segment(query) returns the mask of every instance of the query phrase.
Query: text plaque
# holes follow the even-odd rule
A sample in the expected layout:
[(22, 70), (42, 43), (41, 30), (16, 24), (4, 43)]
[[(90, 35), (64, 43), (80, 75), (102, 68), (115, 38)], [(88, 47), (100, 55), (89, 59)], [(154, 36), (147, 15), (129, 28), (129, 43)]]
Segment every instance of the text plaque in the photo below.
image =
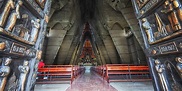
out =
[(173, 42), (172, 42), (162, 45), (159, 46), (159, 51), (160, 49), (161, 54), (171, 53), (178, 52), (178, 50), (175, 43)]
[(24, 55), (25, 52), (27, 48), (25, 46), (15, 43), (13, 43), (11, 48), (10, 53), (14, 54), (23, 55)]

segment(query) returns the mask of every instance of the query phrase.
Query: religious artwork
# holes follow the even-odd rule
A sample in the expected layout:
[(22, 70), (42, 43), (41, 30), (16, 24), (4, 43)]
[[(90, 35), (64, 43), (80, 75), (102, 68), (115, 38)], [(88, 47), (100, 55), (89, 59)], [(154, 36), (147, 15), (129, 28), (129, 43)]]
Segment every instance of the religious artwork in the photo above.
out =
[(36, 57), (38, 61), (39, 60), (40, 60), (42, 56), (42, 51), (37, 51)]
[[(43, 10), (45, 6), (45, 4), (47, 1), (51, 1), (49, 0), (23, 0), (28, 4), (29, 8), (33, 9), (35, 15), (40, 18), (43, 18), (44, 16)], [(42, 8), (42, 9), (41, 10), (41, 8)], [(49, 11), (49, 10), (48, 9), (48, 11)]]
[[(155, 10), (155, 12), (147, 14), (145, 14), (145, 17), (140, 17), (144, 14), (141, 14), (138, 18), (140, 19), (142, 28), (144, 29), (142, 30), (146, 32), (146, 33), (149, 44), (155, 44), (155, 43), (163, 41), (180, 35), (181, 34), (180, 30), (182, 30), (181, 24), (182, 22), (182, 13), (181, 4), (179, 0), (165, 0), (161, 6), (159, 6), (159, 8)], [(149, 1), (145, 4), (141, 10), (137, 10), (140, 12), (142, 12), (142, 9), (146, 7), (153, 1), (153, 4), (155, 0), (151, 0), (151, 1)], [(154, 4), (151, 5), (151, 6), (156, 4), (160, 2), (158, 1)], [(136, 3), (140, 1), (138, 0), (137, 1)], [(145, 8), (144, 10), (146, 10)]]
[(18, 20), (17, 19), (18, 23), (17, 22), (13, 29), (12, 34), (21, 38), (27, 41), (31, 40), (30, 39), (30, 33), (32, 28), (31, 27), (31, 21), (30, 23), (31, 19), (30, 16), (27, 14), (22, 14), (21, 17), (22, 18)]
[(4, 50), (6, 46), (5, 42), (0, 42), (0, 50)]
[(25, 12), (25, 9), (24, 8), (20, 8), (21, 12), (20, 10), (20, 16), (21, 18), (17, 20), (17, 22), (14, 27), (12, 31), (12, 34), (17, 36), (27, 41), (34, 43), (36, 42), (38, 31), (40, 27), (40, 20), (34, 17), (31, 16), (34, 16), (30, 13)]
[[(5, 7), (2, 9), (1, 10), (2, 14), (0, 16), (0, 27), (4, 27), (4, 25), (6, 21), (9, 14), (10, 10), (15, 8), (15, 6), (13, 0), (8, 0), (8, 2), (7, 2)], [(3, 11), (2, 12), (2, 10), (3, 10)]]
[(35, 43), (37, 39), (40, 27), (40, 19), (31, 12), (28, 8), (23, 6), (24, 4), (25, 3), (21, 0), (16, 0), (18, 1), (14, 2), (11, 0), (9, 0), (6, 5), (4, 10), (0, 16), (0, 29), (1, 33), (5, 34), (18, 40), (29, 44), (35, 44)]
[[(92, 46), (91, 42), (89, 38), (86, 38), (83, 45), (83, 50), (82, 48), (81, 54), (79, 58), (80, 59), (78, 64), (81, 65), (85, 65), (89, 66), (87, 65), (92, 66), (90, 65), (94, 66), (96, 64), (97, 64), (95, 60), (96, 60), (96, 56), (92, 48), (93, 44)], [(90, 27), (89, 23), (85, 23), (83, 34), (84, 36), (86, 32), (87, 34), (89, 32), (90, 34)]]
[[(36, 74), (37, 70), (31, 70), (29, 69), (34, 69), (34, 65), (37, 60), (38, 62), (37, 55), (37, 50), (41, 51), (40, 52), (39, 55), (43, 49), (39, 49), (39, 46), (44, 38), (45, 34), (42, 33), (46, 32), (47, 23), (46, 15), (49, 15), (51, 3), (51, 0), (0, 0), (0, 65), (0, 91), (32, 91), (34, 87), (36, 79)], [(39, 36), (39, 33), (43, 35)], [(29, 66), (30, 63), (33, 66)], [(39, 56), (40, 60), (41, 56)]]
[(18, 68), (20, 72), (20, 77), (19, 78), (18, 85), (19, 85), (17, 89), (19, 91), (24, 91), (25, 89), (25, 87), (27, 76), (29, 72), (29, 65), (28, 61), (24, 61), (23, 65), (20, 65)]
[(164, 10), (160, 11), (166, 13), (168, 17), (168, 19), (170, 22), (171, 26), (174, 32), (175, 31), (182, 29), (180, 23), (181, 20), (182, 22), (182, 10), (180, 6), (180, 4), (178, 0), (166, 0), (164, 4)]
[(182, 78), (182, 57), (178, 57), (175, 59), (177, 63), (176, 66), (180, 74), (181, 80)]
[(1, 66), (2, 59), (0, 57), (0, 64)]
[(136, 17), (141, 18), (141, 16), (145, 15), (145, 14), (153, 8), (159, 3), (161, 3), (159, 2), (163, 0), (135, 0), (131, 2), (135, 3), (134, 4), (136, 10), (135, 14), (136, 12)]
[(46, 0), (35, 0), (39, 6), (43, 9), (45, 5)]
[(0, 0), (0, 8), (1, 8), (4, 2), (4, 0)]
[(20, 13), (19, 9), (20, 11), (20, 6), (24, 5), (22, 4), (24, 3), (20, 0), (17, 1), (19, 2), (17, 2), (15, 10), (11, 11), (14, 13), (11, 13), (11, 14), (8, 20), (9, 20), (6, 26), (6, 30), (11, 31), (12, 31), (13, 28), (16, 22), (16, 20), (22, 18), (20, 17)]
[(137, 0), (138, 7), (141, 8), (150, 0)]
[(7, 82), (7, 78), (10, 72), (10, 69), (9, 64), (11, 63), (12, 59), (10, 58), (5, 58), (5, 60), (2, 66), (0, 66), (0, 91), (4, 91), (5, 86)]
[(157, 13), (155, 13), (156, 23), (158, 31), (157, 34), (159, 34), (155, 37), (158, 37), (163, 36), (161, 37), (166, 36), (168, 35), (168, 33), (165, 27), (166, 26), (161, 19)]
[(142, 20), (142, 26), (144, 29), (146, 33), (148, 41), (150, 42), (154, 42), (155, 38), (154, 38), (152, 30), (151, 25), (147, 20), (148, 19), (144, 18)]
[[(48, 6), (44, 9), (47, 9), (47, 11), (45, 11), (45, 15), (44, 18), (47, 24), (49, 21), (49, 17), (50, 19), (49, 15), (51, 7), (51, 5), (46, 5)], [(46, 3), (51, 3), (51, 1), (49, 0), (45, 0), (48, 2)]]
[(40, 20), (38, 19), (34, 20), (31, 20), (31, 22), (33, 26), (31, 34), (31, 40), (30, 41), (35, 43), (37, 41), (38, 33), (40, 26)]
[(182, 1), (180, 0), (131, 0), (135, 7), (135, 14), (139, 22), (141, 31), (142, 31), (142, 35), (144, 39), (145, 46), (146, 52), (148, 59), (149, 66), (151, 66), (150, 70), (154, 70), (154, 72), (150, 72), (154, 80), (154, 89), (157, 91), (181, 91), (182, 87), (182, 58), (178, 55), (181, 55), (182, 51), (182, 42), (181, 44), (182, 38), (181, 39), (182, 30), (182, 26), (181, 28), (182, 20)]
[(162, 64), (161, 63), (158, 59), (156, 60), (155, 61), (155, 68), (158, 73), (158, 75), (160, 79), (161, 84), (164, 91), (169, 91), (171, 90), (167, 87), (169, 87), (168, 84), (169, 84), (166, 77), (164, 65)]
[(37, 60), (35, 63), (34, 68), (34, 72), (32, 76), (32, 82), (31, 80), (32, 86), (31, 90), (33, 90), (36, 83), (37, 74), (39, 61)]
[(5, 91), (16, 91), (17, 84), (17, 80), (18, 81), (16, 76), (15, 75), (15, 71), (13, 74), (9, 79), (6, 86)]
[(181, 85), (179, 80), (177, 79), (181, 79), (180, 78), (176, 69), (175, 68), (175, 67), (172, 62), (168, 61), (165, 61), (166, 69), (166, 70), (168, 74), (167, 73), (168, 77), (168, 78), (170, 82), (170, 86), (169, 84), (170, 87), (169, 88), (173, 89), (170, 91), (181, 91), (182, 87), (182, 85)]
[(0, 50), (1, 54), (0, 52), (1, 55), (0, 56), (11, 54), (9, 55), (13, 55), (17, 57), (21, 57), (32, 58), (36, 56), (36, 52), (37, 50), (36, 49), (31, 47), (32, 46), (28, 46), (25, 44), (23, 44), (19, 42), (13, 42), (13, 40), (11, 39), (4, 39), (0, 37), (0, 41), (3, 41), (1, 42), (0, 43)]

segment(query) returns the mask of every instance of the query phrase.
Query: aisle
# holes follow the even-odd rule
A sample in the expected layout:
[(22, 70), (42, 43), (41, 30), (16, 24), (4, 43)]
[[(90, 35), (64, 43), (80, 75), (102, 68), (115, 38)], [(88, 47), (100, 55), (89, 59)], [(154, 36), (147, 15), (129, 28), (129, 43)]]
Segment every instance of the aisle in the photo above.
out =
[(74, 81), (71, 87), (70, 87), (65, 91), (117, 91), (116, 89), (111, 86), (105, 81), (101, 80), (103, 79), (101, 78), (97, 75), (92, 73), (90, 73), (86, 71), (85, 74), (84, 74), (76, 80)]
[(57, 84), (36, 84), (35, 89), (35, 91), (154, 91), (152, 84), (152, 82), (111, 82), (110, 85), (100, 77), (97, 75), (92, 73), (91, 74), (89, 68), (91, 67), (86, 67), (86, 70), (84, 74), (79, 77), (73, 82), (71, 86), (67, 83)]

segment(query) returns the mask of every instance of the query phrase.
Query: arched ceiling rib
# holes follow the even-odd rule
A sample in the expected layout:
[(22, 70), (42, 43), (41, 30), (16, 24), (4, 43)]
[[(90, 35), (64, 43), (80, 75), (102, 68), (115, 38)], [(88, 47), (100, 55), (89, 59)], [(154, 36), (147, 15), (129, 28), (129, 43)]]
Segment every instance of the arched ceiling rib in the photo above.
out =
[(78, 57), (82, 48), (82, 47), (84, 40), (85, 39), (81, 40), (82, 33), (84, 24), (87, 22), (89, 22), (91, 29), (92, 33), (91, 36), (91, 42), (94, 47), (94, 50), (102, 64), (109, 63), (128, 63), (129, 56), (128, 55), (128, 50), (125, 33), (124, 29), (130, 27), (132, 31), (141, 45), (143, 46), (141, 36), (138, 32), (139, 30), (136, 19), (133, 12), (132, 5), (130, 1), (131, 0), (53, 0), (53, 4), (51, 9), (50, 20), (48, 25), (49, 29), (50, 27), (47, 47), (46, 58), (46, 63), (50, 64), (54, 62), (58, 64), (77, 64)]

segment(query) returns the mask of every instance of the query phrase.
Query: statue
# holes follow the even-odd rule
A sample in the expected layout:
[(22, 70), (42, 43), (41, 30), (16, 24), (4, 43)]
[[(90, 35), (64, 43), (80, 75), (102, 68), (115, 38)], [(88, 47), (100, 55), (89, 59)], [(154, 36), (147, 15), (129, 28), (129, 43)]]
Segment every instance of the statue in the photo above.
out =
[(5, 91), (16, 91), (17, 84), (17, 80), (15, 75), (15, 71), (11, 77), (10, 77), (6, 86)]
[[(28, 14), (22, 14), (22, 18), (21, 16), (23, 22), (22, 23), (23, 27), (22, 25), (21, 27), (25, 28), (21, 30), (20, 36), (26, 40), (29, 41), (30, 37), (29, 31), (30, 33), (31, 27), (30, 29), (31, 25), (30, 18)], [(23, 35), (23, 33), (24, 33), (24, 34)]]
[(0, 64), (1, 66), (2, 59), (0, 57)]
[(22, 18), (20, 17), (20, 13), (19, 10), (21, 5), (22, 7), (23, 3), (21, 0), (18, 0), (16, 7), (16, 11), (12, 11), (14, 12), (10, 15), (10, 19), (7, 19), (11, 21), (8, 22), (8, 26), (7, 24), (6, 28), (8, 31), (12, 31), (13, 28), (16, 22), (16, 20)]
[(154, 37), (152, 31), (152, 29), (149, 22), (148, 22), (146, 18), (143, 18), (142, 21), (142, 26), (144, 29), (146, 33), (148, 40), (150, 43), (153, 42), (154, 42)]
[(180, 76), (182, 80), (182, 58), (180, 57), (178, 57), (175, 59), (177, 62), (176, 66), (178, 70), (180, 72)]
[(157, 13), (155, 13), (156, 20), (157, 26), (158, 31), (160, 35), (160, 36), (164, 37), (162, 36), (167, 36), (168, 34), (167, 29), (166, 31), (166, 26), (161, 19)]
[(0, 0), (0, 8), (1, 8), (4, 2), (4, 0)]
[(7, 2), (5, 7), (3, 11), (1, 16), (0, 17), (0, 26), (3, 27), (5, 23), (11, 8), (14, 9), (15, 8), (13, 0), (8, 0), (8, 2)]
[(5, 86), (7, 81), (7, 77), (9, 74), (10, 73), (10, 69), (9, 64), (11, 63), (12, 59), (10, 58), (6, 58), (3, 66), (0, 66), (0, 91), (4, 91)]
[(31, 34), (31, 40), (30, 41), (35, 43), (37, 39), (38, 35), (38, 31), (40, 27), (40, 19), (36, 19), (36, 22), (35, 20), (31, 20), (31, 22), (33, 26)]
[(36, 0), (37, 4), (38, 4), (42, 7), (40, 8), (44, 8), (46, 1), (47, 0)]
[(168, 75), (169, 80), (170, 78), (170, 83), (172, 91), (181, 91), (182, 88), (178, 80), (178, 77), (177, 79), (175, 75), (176, 75), (175, 69), (174, 71), (173, 66), (173, 65), (169, 60), (168, 64), (166, 61), (167, 65), (167, 72), (171, 75)]
[(24, 91), (25, 90), (24, 87), (25, 89), (26, 77), (29, 72), (29, 68), (28, 63), (29, 65), (28, 61), (24, 61), (23, 66), (19, 66), (18, 68), (20, 72), (20, 75), (18, 83), (19, 87), (18, 85), (17, 91)]
[(182, 8), (180, 2), (179, 4), (179, 0), (172, 0), (173, 2), (174, 7), (177, 11), (177, 15), (179, 18), (181, 22), (182, 20)]
[(0, 42), (0, 50), (4, 50), (6, 46), (5, 42)]
[(155, 68), (158, 73), (158, 75), (160, 79), (161, 84), (163, 89), (163, 91), (171, 91), (169, 88), (167, 78), (165, 74), (165, 69), (163, 64), (161, 64), (161, 63), (158, 59), (156, 60), (155, 61)]
[(150, 0), (136, 0), (139, 8), (141, 8)]
[[(170, 23), (173, 30), (176, 31), (182, 29), (179, 21), (178, 18), (179, 16), (179, 18), (182, 22), (182, 9), (180, 8), (180, 4), (178, 0), (166, 0), (164, 4), (164, 6), (165, 10), (160, 11), (163, 12), (167, 14), (168, 15), (168, 19)], [(176, 11), (177, 9), (177, 13)]]
[(42, 55), (42, 51), (38, 50), (36, 55), (36, 59), (39, 60), (41, 59)]

